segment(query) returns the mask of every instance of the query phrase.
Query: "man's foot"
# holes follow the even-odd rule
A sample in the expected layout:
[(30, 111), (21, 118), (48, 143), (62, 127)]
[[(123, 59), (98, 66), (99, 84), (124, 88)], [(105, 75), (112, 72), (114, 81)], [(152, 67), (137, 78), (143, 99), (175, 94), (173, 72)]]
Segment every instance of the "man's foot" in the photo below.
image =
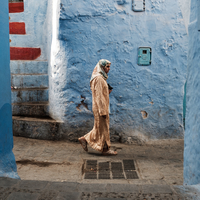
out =
[(87, 143), (87, 142), (84, 137), (80, 137), (82, 138), (78, 138), (79, 141), (83, 149), (87, 152), (88, 152)]
[(102, 154), (105, 155), (117, 155), (117, 152), (112, 150), (106, 150), (108, 151), (103, 151)]

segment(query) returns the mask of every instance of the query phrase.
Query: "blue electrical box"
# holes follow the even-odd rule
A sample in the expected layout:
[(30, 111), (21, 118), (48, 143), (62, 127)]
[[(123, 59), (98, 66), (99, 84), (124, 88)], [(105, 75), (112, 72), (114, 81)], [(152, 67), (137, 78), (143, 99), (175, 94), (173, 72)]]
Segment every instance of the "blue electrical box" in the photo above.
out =
[(152, 51), (150, 47), (139, 47), (138, 54), (138, 65), (144, 66), (151, 65), (151, 55)]

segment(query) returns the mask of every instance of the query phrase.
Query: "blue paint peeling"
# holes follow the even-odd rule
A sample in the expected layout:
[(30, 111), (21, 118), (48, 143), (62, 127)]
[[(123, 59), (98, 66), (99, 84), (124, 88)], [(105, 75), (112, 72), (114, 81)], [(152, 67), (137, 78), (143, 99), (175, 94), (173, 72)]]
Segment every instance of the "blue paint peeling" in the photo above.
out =
[(0, 177), (4, 177), (19, 178), (17, 171), (14, 154), (13, 154), (12, 150), (13, 146), (12, 125), (12, 121), (11, 98), (11, 87), (10, 83), (9, 54), (9, 35), (8, 6), (8, 2), (7, 0), (3, 0), (1, 3), (1, 10), (0, 27), (4, 27), (0, 30), (0, 58), (1, 62), (0, 67), (0, 78), (1, 82), (0, 87), (0, 139)]

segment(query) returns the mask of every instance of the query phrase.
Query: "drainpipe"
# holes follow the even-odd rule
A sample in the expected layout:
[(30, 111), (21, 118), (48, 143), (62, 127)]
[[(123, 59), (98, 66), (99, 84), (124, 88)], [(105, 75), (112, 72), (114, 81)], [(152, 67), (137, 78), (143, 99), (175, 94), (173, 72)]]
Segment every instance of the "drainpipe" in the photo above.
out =
[(200, 1), (197, 1), (197, 26), (199, 32), (200, 30)]
[(184, 130), (185, 128), (185, 124), (186, 110), (186, 92), (187, 82), (186, 80), (184, 87), (184, 92), (183, 105), (183, 120)]

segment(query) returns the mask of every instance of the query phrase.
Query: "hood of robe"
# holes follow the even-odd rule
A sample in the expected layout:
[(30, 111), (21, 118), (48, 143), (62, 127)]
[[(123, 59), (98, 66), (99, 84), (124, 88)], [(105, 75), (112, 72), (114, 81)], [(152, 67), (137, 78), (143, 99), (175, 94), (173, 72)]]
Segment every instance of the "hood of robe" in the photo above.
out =
[(97, 64), (94, 69), (91, 77), (90, 82), (90, 84), (92, 80), (98, 76), (102, 76), (106, 81), (108, 77), (108, 76), (106, 72), (104, 70), (105, 67), (107, 67), (107, 65), (111, 64), (111, 62), (105, 59), (101, 59)]

